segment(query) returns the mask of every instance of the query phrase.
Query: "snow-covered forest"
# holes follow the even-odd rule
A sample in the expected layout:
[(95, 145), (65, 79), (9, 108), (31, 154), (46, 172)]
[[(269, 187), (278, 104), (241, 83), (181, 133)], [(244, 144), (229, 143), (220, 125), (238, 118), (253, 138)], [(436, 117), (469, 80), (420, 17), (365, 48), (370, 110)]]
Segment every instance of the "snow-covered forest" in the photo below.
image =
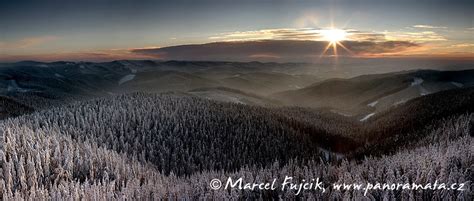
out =
[[(211, 200), (241, 199), (364, 200), (472, 200), (474, 173), (473, 141), (474, 131), (474, 70), (452, 71), (423, 70), (358, 76), (345, 79), (332, 79), (330, 74), (309, 73), (307, 64), (217, 62), (155, 61), (116, 61), (103, 63), (83, 62), (22, 62), (0, 65), (0, 196), (5, 200), (156, 200), (166, 199)], [(210, 182), (215, 179), (243, 178), (244, 182), (269, 182), (277, 178), (276, 185), (281, 184), (286, 176), (293, 176), (295, 182), (318, 178), (324, 183), (325, 191), (305, 190), (299, 193), (294, 190), (211, 189)], [(425, 184), (436, 182), (449, 184), (463, 182), (465, 190), (369, 190), (334, 190), (331, 185), (346, 183), (408, 183)]]
[[(420, 137), (416, 140), (393, 147), (396, 151), (386, 152), (369, 141), (364, 144), (365, 149), (352, 158), (349, 150), (337, 148), (343, 143), (362, 146), (362, 142), (353, 139), (351, 134), (343, 135), (341, 131), (351, 131), (347, 128), (333, 128), (325, 124), (308, 126), (309, 120), (322, 121), (333, 120), (335, 127), (338, 123), (336, 117), (298, 108), (270, 108), (212, 101), (178, 94), (160, 94), (135, 93), (85, 101), (4, 120), (0, 123), (3, 146), (1, 153), (0, 192), (5, 200), (16, 199), (46, 200), (81, 199), (103, 200), (110, 199), (156, 200), (161, 199), (259, 199), (298, 198), (324, 200), (472, 200), (473, 160), (474, 145), (472, 127), (474, 120), (472, 113), (457, 114), (438, 120), (415, 132)], [(208, 183), (214, 178), (242, 177), (250, 181), (284, 177), (290, 175), (296, 178), (321, 178), (327, 188), (327, 192), (307, 191), (297, 195), (292, 191), (211, 190)], [(370, 191), (368, 196), (357, 190), (335, 191), (330, 188), (330, 183), (343, 182), (409, 182), (426, 183), (436, 181), (450, 183), (467, 183), (466, 191), (430, 190)], [(389, 146), (401, 141), (399, 136), (385, 136)], [(317, 143), (329, 136), (341, 143), (329, 144)], [(351, 124), (349, 119), (339, 119), (340, 124)], [(369, 130), (371, 126), (366, 126), (359, 130)], [(382, 154), (372, 156), (371, 151)]]

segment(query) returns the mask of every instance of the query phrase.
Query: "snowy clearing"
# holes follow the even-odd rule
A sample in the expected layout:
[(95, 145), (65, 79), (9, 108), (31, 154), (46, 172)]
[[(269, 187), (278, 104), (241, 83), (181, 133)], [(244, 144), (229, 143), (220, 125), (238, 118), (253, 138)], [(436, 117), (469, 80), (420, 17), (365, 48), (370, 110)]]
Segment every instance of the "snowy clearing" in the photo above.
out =
[(424, 81), (423, 79), (415, 77), (412, 83), (411, 82), (411, 86), (414, 86), (422, 84)]
[(375, 101), (373, 102), (368, 104), (369, 107), (374, 107), (378, 102), (379, 101)]
[(359, 120), (362, 122), (365, 121), (371, 117), (375, 115), (375, 113), (371, 113), (367, 115), (363, 118)]
[(339, 112), (335, 110), (329, 110), (334, 113), (342, 116), (349, 117), (353, 116), (353, 115), (340, 112)]
[(136, 75), (134, 74), (131, 74), (127, 75), (123, 77), (119, 80), (118, 84), (121, 85), (125, 83), (134, 79)]
[(405, 103), (407, 100), (401, 99), (403, 100), (398, 101), (393, 104), (394, 105), (396, 106), (397, 105)]
[(12, 92), (25, 92), (29, 91), (28, 89), (24, 89), (18, 86), (17, 82), (15, 81), (17, 80), (11, 80), (10, 79), (9, 84), (7, 88), (7, 91)]
[(450, 83), (459, 88), (462, 88), (464, 85), (462, 83), (456, 82), (452, 82)]
[(419, 89), (421, 97), (422, 96), (430, 94), (432, 92), (430, 92), (426, 89), (424, 87), (420, 86)]

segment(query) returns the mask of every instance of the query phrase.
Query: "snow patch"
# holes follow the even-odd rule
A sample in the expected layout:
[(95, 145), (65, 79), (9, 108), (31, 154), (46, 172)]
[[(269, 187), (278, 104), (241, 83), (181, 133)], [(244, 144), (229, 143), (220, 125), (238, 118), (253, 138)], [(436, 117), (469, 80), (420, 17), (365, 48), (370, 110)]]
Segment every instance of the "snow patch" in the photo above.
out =
[(12, 92), (25, 92), (29, 91), (28, 89), (24, 89), (18, 86), (17, 82), (15, 81), (17, 80), (11, 80), (10, 79), (9, 84), (7, 88), (7, 91)]
[(231, 102), (241, 104), (246, 104), (244, 102), (240, 101), (240, 99), (236, 97), (227, 97), (229, 98)]
[(119, 63), (128, 68), (133, 74), (137, 73), (138, 70), (134, 68), (134, 64), (133, 64), (128, 61), (119, 61)]
[(403, 99), (399, 101), (398, 101), (393, 104), (394, 106), (405, 103), (407, 100), (403, 100)]
[(371, 117), (375, 115), (375, 113), (371, 113), (367, 115), (363, 118), (359, 120), (362, 122), (365, 121)]
[(343, 112), (339, 112), (335, 110), (329, 110), (332, 112), (339, 115), (347, 117), (351, 117), (353, 115), (342, 113)]
[(119, 80), (118, 84), (121, 85), (125, 83), (134, 79), (136, 75), (134, 74), (129, 74), (127, 75), (126, 75)]
[(464, 85), (462, 83), (456, 82), (452, 82), (450, 83), (459, 88), (462, 88)]
[(378, 101), (374, 101), (374, 102), (368, 104), (368, 105), (366, 106), (373, 107), (378, 104)]
[(415, 77), (412, 83), (411, 82), (411, 86), (414, 86), (422, 84), (424, 81), (423, 79)]
[(422, 96), (430, 94), (432, 92), (430, 92), (426, 89), (424, 87), (420, 86), (419, 89), (421, 97)]
[(297, 85), (289, 85), (290, 88), (299, 89), (303, 88), (302, 87)]

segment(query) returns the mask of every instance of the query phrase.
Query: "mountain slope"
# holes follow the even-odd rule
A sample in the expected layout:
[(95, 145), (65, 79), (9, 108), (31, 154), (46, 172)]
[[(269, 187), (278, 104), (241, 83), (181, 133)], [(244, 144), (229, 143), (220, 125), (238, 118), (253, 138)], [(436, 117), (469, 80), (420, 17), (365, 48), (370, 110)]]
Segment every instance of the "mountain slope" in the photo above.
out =
[(280, 73), (270, 72), (257, 72), (253, 73), (237, 73), (233, 75), (219, 80), (224, 86), (258, 94), (265, 95), (271, 94), (275, 92), (302, 88), (318, 80), (317, 76), (307, 75), (293, 75)]
[(349, 79), (334, 79), (320, 82), (308, 87), (302, 89), (277, 93), (272, 95), (272, 97), (287, 104), (308, 107), (328, 107), (338, 111), (352, 115), (358, 115), (370, 111), (381, 112), (393, 106), (421, 96), (445, 90), (474, 86), (474, 70), (466, 70), (462, 71), (424, 71), (393, 73), (376, 75), (366, 75)]
[(269, 99), (265, 97), (249, 93), (234, 89), (222, 87), (214, 87), (212, 88), (200, 88), (188, 91), (187, 93), (193, 95), (203, 98), (223, 102), (228, 102), (244, 104), (253, 105), (259, 105), (274, 106), (280, 103), (274, 100)]
[[(22, 97), (29, 96), (33, 99), (49, 99), (53, 102), (59, 102), (63, 99), (79, 99), (140, 91), (155, 92), (178, 91), (184, 92), (200, 88), (206, 88), (225, 87), (253, 93), (266, 94), (305, 86), (315, 81), (317, 77), (310, 75), (298, 75), (281, 72), (290, 67), (298, 68), (298, 64), (284, 64), (251, 62), (247, 63), (231, 62), (199, 62), (177, 61), (149, 61), (119, 60), (110, 62), (95, 63), (91, 62), (53, 62), (49, 63), (28, 61), (8, 64), (0, 64), (0, 95), (15, 97)], [(237, 79), (236, 75), (241, 76)]]
[(172, 173), (179, 175), (190, 174), (198, 171), (209, 170), (235, 170), (245, 165), (267, 166), (276, 160), (284, 162), (296, 157), (301, 158), (308, 158), (317, 157), (320, 152), (320, 144), (324, 144), (322, 140), (332, 139), (323, 133), (319, 136), (315, 129), (310, 130), (305, 126), (289, 119), (286, 115), (267, 108), (216, 102), (194, 97), (175, 94), (161, 95), (137, 93), (109, 98), (91, 100), (28, 115), (2, 124), (3, 128), (11, 127), (15, 125), (23, 125), (33, 130), (46, 132), (51, 129), (80, 141), (87, 141), (91, 140), (103, 147), (138, 158), (142, 162), (149, 161), (156, 165), (157, 169), (166, 174)]
[[(376, 115), (363, 124), (362, 129), (358, 132), (362, 133), (360, 140), (364, 140), (372, 145), (364, 150), (367, 153), (379, 154), (382, 153), (392, 152), (400, 148), (400, 145), (407, 145), (415, 143), (425, 136), (425, 129), (429, 130), (441, 123), (446, 119), (464, 114), (474, 113), (474, 88), (472, 88), (448, 90), (420, 97)], [(474, 136), (474, 129), (470, 128), (471, 136)]]
[[(448, 190), (420, 190), (386, 191), (370, 190), (365, 195), (363, 191), (351, 190), (333, 191), (331, 184), (360, 182), (405, 183), (412, 181), (422, 184), (436, 180), (440, 183), (445, 182), (449, 185), (455, 182), (467, 184), (472, 176), (470, 169), (473, 161), (472, 155), (474, 141), (468, 132), (474, 122), (472, 114), (448, 119), (443, 124), (437, 125), (437, 129), (428, 133), (418, 148), (401, 150), (395, 154), (381, 157), (366, 157), (361, 161), (346, 161), (336, 164), (326, 163), (316, 160), (304, 162), (293, 160), (286, 164), (274, 163), (266, 168), (258, 166), (247, 166), (234, 171), (202, 171), (183, 177), (178, 177), (173, 174), (163, 175), (151, 164), (99, 146), (93, 138), (85, 140), (68, 135), (65, 131), (72, 131), (73, 127), (66, 130), (43, 124), (41, 129), (33, 124), (43, 123), (33, 116), (0, 122), (0, 127), (8, 126), (1, 137), (4, 146), (0, 151), (0, 193), (5, 200), (26, 199), (42, 200), (87, 199), (92, 198), (104, 200), (123, 199), (148, 199), (152, 200), (171, 199), (275, 199), (283, 197), (287, 199), (313, 199), (326, 200), (347, 198), (380, 200), (385, 199), (401, 200), (411, 198), (431, 200), (445, 200), (454, 199), (469, 200), (473, 197), (468, 185), (464, 191)], [(245, 182), (264, 182), (277, 177), (277, 185), (281, 185), (284, 177), (289, 175), (295, 178), (320, 178), (325, 188), (324, 194), (319, 190), (304, 190), (296, 196), (296, 190), (253, 190), (213, 190), (208, 187), (210, 181), (217, 178), (224, 182), (229, 177), (236, 179), (243, 178)]]
[[(275, 109), (286, 115), (298, 123), (316, 129), (309, 133), (319, 133), (319, 136), (324, 135), (333, 137), (326, 144), (333, 144), (330, 147), (332, 151), (347, 153), (355, 152), (362, 152), (362, 155), (370, 154), (377, 155), (391, 153), (403, 146), (415, 143), (426, 136), (432, 128), (442, 123), (446, 119), (468, 113), (474, 113), (474, 87), (469, 87), (443, 91), (419, 97), (391, 108), (383, 112), (375, 114), (364, 122), (360, 122), (356, 117), (344, 116), (335, 113), (328, 109), (294, 108), (285, 108)], [(349, 138), (353, 140), (352, 145), (347, 143), (347, 140), (337, 140), (337, 137)], [(470, 132), (474, 133), (474, 129)], [(339, 141), (341, 144), (335, 143)]]
[(6, 97), (1, 97), (0, 95), (0, 120), (5, 118), (14, 117), (33, 112), (33, 109), (16, 101)]
[(115, 90), (119, 92), (136, 91), (160, 92), (169, 91), (179, 91), (184, 92), (190, 90), (197, 89), (195, 88), (214, 87), (219, 86), (219, 83), (216, 81), (204, 78), (194, 75), (188, 73), (173, 71), (154, 71), (150, 72), (141, 72), (134, 74), (134, 78), (122, 84)]

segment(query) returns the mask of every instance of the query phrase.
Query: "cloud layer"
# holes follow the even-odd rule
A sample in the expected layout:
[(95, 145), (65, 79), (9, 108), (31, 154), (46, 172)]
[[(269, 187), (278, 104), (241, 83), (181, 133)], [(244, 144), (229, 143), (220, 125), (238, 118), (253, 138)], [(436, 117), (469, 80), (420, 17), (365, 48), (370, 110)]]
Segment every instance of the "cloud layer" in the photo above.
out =
[(0, 50), (3, 49), (12, 49), (25, 48), (37, 46), (50, 42), (57, 39), (57, 37), (53, 36), (37, 36), (39, 37), (34, 37), (19, 39), (21, 40), (11, 41), (0, 41)]
[[(245, 31), (224, 33), (209, 37), (209, 39), (217, 42), (228, 41), (244, 41), (267, 40), (304, 40), (321, 41), (325, 41), (324, 36), (325, 29), (313, 28), (281, 28), (279, 29), (267, 29), (252, 31)], [(356, 41), (364, 41), (368, 40), (373, 41), (385, 41), (385, 35), (380, 33), (370, 32), (366, 32), (350, 29), (343, 30), (348, 34), (346, 36), (347, 40)]]
[[(419, 24), (395, 31), (366, 31), (351, 29), (344, 29), (344, 38), (336, 46), (337, 54), (333, 45), (329, 46), (328, 29), (316, 28), (288, 28), (268, 29), (222, 33), (209, 36), (205, 39), (197, 40), (198, 44), (184, 45), (179, 45), (163, 47), (144, 47), (132, 49), (128, 48), (79, 51), (49, 52), (47, 47), (54, 44), (57, 37), (45, 36), (26, 38), (14, 41), (0, 41), (0, 61), (33, 60), (49, 61), (60, 60), (71, 60), (76, 61), (80, 60), (103, 61), (121, 59), (151, 59), (174, 60), (208, 60), (241, 61), (313, 62), (326, 57), (381, 57), (385, 56), (398, 57), (452, 57), (473, 58), (472, 41), (450, 41), (445, 36), (445, 27)], [(27, 48), (39, 50), (34, 54), (22, 54)], [(465, 33), (474, 28), (465, 28)]]
[[(161, 59), (184, 60), (236, 60), (241, 61), (262, 60), (301, 61), (306, 61), (321, 57), (329, 42), (323, 41), (295, 40), (259, 40), (257, 41), (240, 41), (218, 42), (202, 44), (173, 46), (160, 48), (144, 48), (131, 50), (134, 54), (146, 55)], [(386, 54), (403, 51), (410, 48), (419, 46), (414, 43), (406, 41), (387, 41), (383, 42), (367, 41), (344, 41), (340, 43), (345, 46), (350, 52), (340, 47), (338, 49), (338, 56), (365, 56)], [(331, 48), (325, 55), (335, 55)]]
[(447, 29), (447, 27), (441, 26), (425, 25), (415, 25), (412, 27), (416, 28), (431, 29)]

